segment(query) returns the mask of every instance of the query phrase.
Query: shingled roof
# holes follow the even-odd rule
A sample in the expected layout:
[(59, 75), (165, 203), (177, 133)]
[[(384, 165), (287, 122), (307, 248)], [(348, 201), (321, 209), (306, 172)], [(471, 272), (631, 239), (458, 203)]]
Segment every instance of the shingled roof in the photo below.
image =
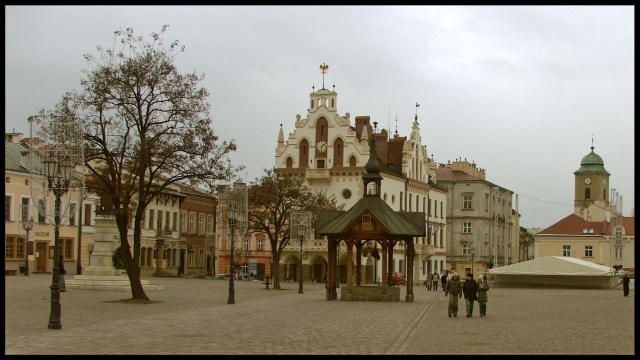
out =
[(352, 207), (347, 211), (320, 212), (316, 226), (317, 232), (321, 235), (335, 235), (348, 232), (357, 222), (361, 221), (362, 214), (370, 214), (373, 220), (382, 226), (389, 235), (398, 236), (411, 236), (413, 237), (426, 236), (426, 225), (424, 212), (396, 212), (387, 205), (382, 199), (375, 197), (363, 197)]

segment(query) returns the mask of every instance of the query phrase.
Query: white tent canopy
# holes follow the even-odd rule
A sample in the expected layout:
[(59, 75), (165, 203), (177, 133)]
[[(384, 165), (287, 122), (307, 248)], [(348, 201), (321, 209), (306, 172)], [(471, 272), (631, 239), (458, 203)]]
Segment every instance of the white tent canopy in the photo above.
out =
[(584, 276), (613, 276), (615, 271), (611, 268), (572, 257), (552, 256), (547, 256), (502, 267), (490, 269), (487, 273), (492, 274), (525, 275), (561, 275)]
[(608, 267), (583, 260), (570, 257), (554, 256), (547, 256), (502, 267), (490, 269), (488, 273), (496, 283), (504, 285), (529, 285), (565, 287), (609, 288), (613, 286), (615, 273), (614, 269)]

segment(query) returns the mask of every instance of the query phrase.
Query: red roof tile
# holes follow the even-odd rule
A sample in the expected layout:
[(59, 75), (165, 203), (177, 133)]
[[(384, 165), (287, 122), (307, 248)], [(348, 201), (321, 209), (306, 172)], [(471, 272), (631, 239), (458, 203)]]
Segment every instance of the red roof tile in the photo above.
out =
[[(602, 235), (611, 234), (611, 225), (608, 221), (594, 222), (586, 221), (577, 215), (575, 214), (571, 214), (561, 220), (537, 233), (536, 235)], [(622, 224), (625, 228), (625, 234), (630, 235), (634, 234), (635, 226), (634, 217), (622, 217)], [(583, 229), (593, 229), (593, 233), (589, 232), (585, 233)]]

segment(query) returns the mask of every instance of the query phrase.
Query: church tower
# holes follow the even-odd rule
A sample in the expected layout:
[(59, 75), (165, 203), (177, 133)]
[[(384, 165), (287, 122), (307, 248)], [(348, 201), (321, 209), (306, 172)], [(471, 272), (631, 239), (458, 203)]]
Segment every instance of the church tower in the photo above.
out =
[(575, 180), (574, 213), (582, 218), (586, 221), (608, 221), (609, 213), (608, 211), (609, 203), (608, 195), (609, 191), (609, 180), (610, 174), (604, 167), (604, 162), (601, 157), (594, 152), (593, 143), (591, 147), (591, 152), (583, 157), (579, 169), (574, 172)]

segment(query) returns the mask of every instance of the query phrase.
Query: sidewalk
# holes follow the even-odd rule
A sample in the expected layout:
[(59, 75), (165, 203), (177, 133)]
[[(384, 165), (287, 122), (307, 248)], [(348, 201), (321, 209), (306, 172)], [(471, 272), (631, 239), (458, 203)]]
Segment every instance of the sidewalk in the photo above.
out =
[(145, 305), (109, 302), (130, 298), (130, 293), (105, 291), (70, 289), (61, 294), (62, 330), (47, 329), (50, 311), (50, 275), (34, 274), (30, 276), (5, 276), (5, 354), (318, 354), (635, 354), (634, 306), (635, 294), (633, 289), (628, 297), (622, 297), (622, 290), (532, 289), (494, 288), (490, 290), (486, 317), (480, 319), (477, 304), (472, 318), (466, 318), (462, 299), (457, 318), (447, 318), (447, 301), (442, 291), (427, 291), (424, 286), (414, 286), (415, 302), (404, 303), (406, 287), (401, 286), (401, 301), (393, 303), (325, 301), (324, 284), (304, 283), (304, 294), (298, 294), (298, 283), (282, 283), (283, 290), (266, 290), (261, 281), (235, 282), (235, 304), (228, 304), (228, 281), (178, 278), (146, 278), (153, 284), (163, 285), (164, 290), (146, 293), (150, 299), (159, 302)]

